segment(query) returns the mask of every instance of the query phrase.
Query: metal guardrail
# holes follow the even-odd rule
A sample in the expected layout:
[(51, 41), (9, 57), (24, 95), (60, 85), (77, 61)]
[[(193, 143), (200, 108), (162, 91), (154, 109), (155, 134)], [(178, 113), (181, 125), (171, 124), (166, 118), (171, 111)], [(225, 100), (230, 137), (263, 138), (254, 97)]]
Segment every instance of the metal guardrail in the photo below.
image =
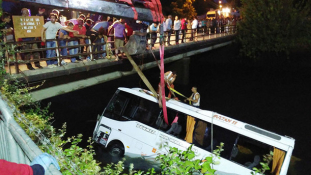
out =
[[(6, 101), (3, 100), (1, 92), (0, 95), (0, 159), (5, 159), (5, 160), (17, 163), (28, 164), (36, 157), (43, 153), (39, 148), (31, 139), (19, 125), (14, 119), (13, 111)], [(54, 165), (50, 165), (46, 173), (48, 175), (61, 175), (61, 172), (57, 170)]]
[[(12, 55), (13, 59), (13, 63), (9, 58), (9, 55), (8, 50), (4, 50), (1, 46), (0, 49), (1, 51), (5, 52), (6, 61), (6, 65), (10, 65), (11, 65), (12, 62), (15, 66), (15, 69), (16, 73), (19, 73), (19, 64), (27, 64), (27, 63), (44, 61), (53, 60), (57, 60), (59, 66), (61, 65), (61, 61), (65, 58), (70, 58), (74, 57), (87, 56), (89, 55), (91, 60), (94, 60), (93, 57), (94, 54), (98, 54), (107, 53), (107, 51), (99, 51), (93, 52), (93, 47), (98, 45), (102, 46), (109, 43), (113, 43), (115, 41), (110, 41), (103, 43), (92, 43), (90, 37), (85, 38), (79, 37), (73, 37), (69, 39), (52, 39), (46, 40), (46, 42), (51, 41), (55, 42), (55, 47), (47, 48), (29, 49), (21, 50), (21, 47), (26, 45), (27, 44), (39, 44), (43, 41), (39, 40), (25, 41), (0, 43), (0, 45), (4, 45), (5, 44), (10, 46), (14, 53)], [(27, 60), (23, 60), (20, 62), (18, 62), (16, 53), (20, 53), (19, 54), (25, 53), (44, 52), (48, 50), (55, 50), (56, 52), (56, 57)], [(61, 56), (60, 53), (60, 49), (63, 49), (61, 48), (66, 48), (71, 49), (78, 48), (79, 51), (78, 54), (72, 55), (69, 54), (65, 56)], [(61, 40), (66, 40), (66, 42), (74, 41), (78, 41), (78, 45), (68, 46), (59, 46), (59, 41), (63, 41)], [(83, 47), (86, 46), (89, 52), (85, 53), (81, 53), (81, 47)], [(80, 44), (79, 40), (81, 40), (82, 38), (90, 44)], [(9, 72), (7, 73), (11, 74), (11, 67), (9, 66)], [(2, 56), (1, 54), (0, 57)]]
[[(1, 50), (7, 53), (3, 54), (7, 57), (6, 61), (6, 65), (8, 65), (9, 72), (7, 73), (11, 74), (11, 66), (12, 62), (15, 66), (16, 73), (19, 73), (19, 64), (23, 64), (27, 63), (52, 60), (57, 60), (59, 67), (64, 58), (68, 58), (86, 56), (90, 55), (90, 61), (94, 60), (93, 57), (94, 54), (98, 54), (107, 53), (107, 50), (98, 51), (92, 52), (95, 50), (92, 48), (98, 45), (103, 46), (108, 43), (111, 44), (115, 41), (108, 41), (105, 43), (92, 43), (90, 37), (84, 38), (78, 37), (74, 37), (69, 39), (59, 39), (45, 40), (48, 41), (53, 41), (56, 43), (56, 47), (50, 48), (29, 49), (25, 50), (16, 50), (14, 46), (20, 47), (27, 44), (33, 44), (43, 42), (39, 40), (16, 42), (0, 43), (0, 45), (7, 44), (13, 49), (13, 61), (8, 59), (9, 55), (8, 51), (4, 49), (0, 46), (0, 50)], [(229, 25), (231, 26), (215, 27), (217, 28), (207, 27), (203, 27), (196, 29), (187, 29), (184, 35), (185, 35), (184, 40), (182, 40), (183, 30), (176, 31), (172, 30), (170, 32), (171, 39), (169, 43), (168, 43), (167, 39), (168, 35), (168, 32), (165, 32), (163, 39), (164, 39), (164, 43), (168, 44), (172, 43), (176, 40), (171, 38), (178, 35), (175, 33), (179, 33), (179, 37), (178, 42), (182, 41), (186, 43), (199, 41), (199, 39), (206, 40), (210, 39), (211, 36), (220, 37), (223, 37), (216, 34), (222, 34), (227, 35), (236, 33), (237, 30), (235, 25)], [(28, 60), (23, 60), (22, 62), (18, 62), (16, 54), (19, 53), (26, 53), (41, 52), (49, 50), (54, 50), (55, 48), (56, 53), (56, 57), (48, 58), (44, 58)], [(81, 39), (89, 40), (88, 41), (89, 44), (81, 44), (78, 42), (78, 45), (70, 46), (59, 46), (59, 41), (66, 40), (66, 42), (73, 41), (79, 41)], [(152, 45), (156, 44), (160, 44), (160, 37), (156, 32), (156, 37), (154, 37), (154, 33), (150, 32), (146, 34), (146, 39), (151, 41), (146, 46), (150, 44)], [(70, 49), (75, 48), (80, 48), (78, 54), (72, 55), (69, 54), (65, 56), (60, 56), (60, 49), (64, 48)], [(86, 46), (87, 53), (81, 52), (81, 47), (83, 47)], [(116, 49), (111, 48), (112, 51)], [(193, 36), (189, 37), (189, 34)], [(108, 37), (113, 37), (112, 35)]]
[[(183, 30), (171, 30), (170, 33), (171, 33), (170, 36), (172, 37), (176, 37), (176, 33), (179, 33), (179, 37), (178, 41), (180, 44), (180, 41), (186, 43), (198, 41), (198, 38), (202, 38), (203, 41), (210, 39), (209, 37), (214, 36), (215, 36), (218, 34), (222, 34), (226, 35), (226, 34), (230, 35), (231, 34), (235, 34), (237, 31), (237, 26), (235, 25), (224, 25), (226, 26), (221, 26), (213, 28), (214, 27), (210, 27), (204, 26), (206, 27), (200, 27), (196, 29), (188, 29), (184, 30), (187, 31), (183, 34)], [(148, 39), (154, 39), (159, 42), (155, 42), (154, 44), (160, 44), (160, 41), (158, 41), (159, 36), (155, 37), (152, 37), (152, 33), (149, 32), (148, 35)], [(163, 38), (164, 38), (164, 42), (166, 45), (169, 44), (167, 40), (169, 33), (170, 32), (166, 31)], [(175, 42), (175, 38), (173, 41), (171, 38), (170, 42)], [(182, 35), (184, 35), (185, 35), (184, 40), (182, 39)], [(188, 35), (194, 35), (192, 36), (188, 37), (190, 36)], [(192, 41), (187, 41), (187, 40), (191, 40)], [(151, 44), (152, 40), (151, 42), (148, 44)]]

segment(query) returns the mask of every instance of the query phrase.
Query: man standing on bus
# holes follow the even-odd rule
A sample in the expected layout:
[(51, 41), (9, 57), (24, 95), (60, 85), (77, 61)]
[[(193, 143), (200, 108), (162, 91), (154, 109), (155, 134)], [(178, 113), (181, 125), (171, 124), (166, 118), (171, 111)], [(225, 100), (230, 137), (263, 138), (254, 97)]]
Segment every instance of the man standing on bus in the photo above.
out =
[(185, 101), (187, 100), (191, 102), (193, 106), (197, 107), (198, 109), (200, 105), (200, 95), (197, 91), (197, 87), (192, 87), (191, 91), (193, 92), (191, 96), (185, 100)]

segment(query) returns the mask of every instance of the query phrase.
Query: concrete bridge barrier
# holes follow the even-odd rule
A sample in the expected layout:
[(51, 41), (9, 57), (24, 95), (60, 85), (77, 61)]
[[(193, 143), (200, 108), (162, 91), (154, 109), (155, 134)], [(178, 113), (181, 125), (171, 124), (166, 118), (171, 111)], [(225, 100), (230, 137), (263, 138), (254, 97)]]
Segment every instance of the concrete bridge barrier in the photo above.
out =
[[(39, 148), (19, 125), (14, 119), (13, 110), (4, 99), (2, 94), (0, 92), (0, 159), (4, 159), (8, 161), (23, 164), (27, 164), (29, 165), (32, 160), (43, 152)], [(54, 165), (50, 165), (50, 166), (46, 173), (48, 175), (61, 175), (61, 172), (57, 170)]]

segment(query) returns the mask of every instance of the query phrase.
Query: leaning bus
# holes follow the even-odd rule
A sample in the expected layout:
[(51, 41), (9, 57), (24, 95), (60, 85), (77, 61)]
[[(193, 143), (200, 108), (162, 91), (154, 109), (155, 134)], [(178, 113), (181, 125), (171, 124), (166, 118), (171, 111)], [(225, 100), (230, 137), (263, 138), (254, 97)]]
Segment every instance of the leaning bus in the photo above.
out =
[(167, 113), (169, 124), (164, 123), (162, 111), (159, 107), (157, 99), (153, 97), (151, 92), (138, 88), (118, 88), (103, 112), (98, 118), (97, 122), (93, 135), (93, 140), (108, 149), (109, 153), (114, 156), (146, 157), (155, 158), (160, 153), (166, 153), (166, 150), (161, 149), (161, 144), (166, 144), (171, 147), (175, 147), (182, 150), (186, 150), (190, 146), (190, 142), (194, 141), (194, 145), (192, 149), (196, 154), (196, 158), (201, 159), (211, 155), (212, 150), (223, 141), (225, 150), (221, 154), (220, 164), (213, 167), (217, 170), (223, 172), (245, 175), (251, 174), (253, 167), (261, 168), (260, 162), (263, 162), (263, 155), (269, 154), (271, 151), (274, 153), (272, 162), (270, 166), (271, 171), (264, 174), (275, 174), (286, 175), (289, 165), (295, 142), (293, 138), (287, 136), (283, 136), (211, 111), (200, 109), (172, 99), (167, 101)]

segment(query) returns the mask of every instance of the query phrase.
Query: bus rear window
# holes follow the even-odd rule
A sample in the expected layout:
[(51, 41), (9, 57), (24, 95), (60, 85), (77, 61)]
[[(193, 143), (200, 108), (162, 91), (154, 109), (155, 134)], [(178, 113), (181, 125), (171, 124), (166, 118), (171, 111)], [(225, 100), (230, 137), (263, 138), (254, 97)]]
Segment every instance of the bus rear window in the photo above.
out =
[[(236, 141), (232, 150), (230, 158), (233, 161), (238, 163), (247, 168), (252, 170), (254, 167), (259, 168), (261, 167), (260, 162), (264, 162), (263, 159), (263, 155), (269, 154), (271, 150), (272, 151), (273, 151), (273, 147), (263, 143), (244, 136), (239, 136)], [(271, 167), (271, 162), (270, 164), (270, 169)]]

